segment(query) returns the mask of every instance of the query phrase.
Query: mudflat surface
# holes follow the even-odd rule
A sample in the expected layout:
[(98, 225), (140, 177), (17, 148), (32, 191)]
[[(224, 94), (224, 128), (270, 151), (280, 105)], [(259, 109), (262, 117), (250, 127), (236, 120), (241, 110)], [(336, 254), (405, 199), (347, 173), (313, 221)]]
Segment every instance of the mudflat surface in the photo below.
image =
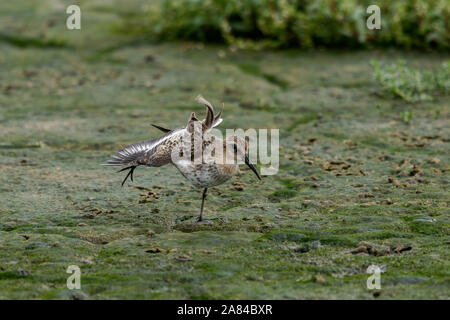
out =
[[(410, 104), (383, 93), (373, 77), (369, 61), (374, 58), (389, 63), (401, 58), (413, 67), (421, 69), (436, 68), (449, 57), (445, 54), (404, 52), (389, 50), (348, 52), (342, 51), (233, 52), (223, 46), (205, 46), (193, 43), (158, 44), (115, 31), (120, 14), (128, 14), (125, 9), (105, 1), (82, 2), (82, 31), (70, 31), (65, 28), (65, 1), (9, 1), (0, 5), (0, 299), (108, 299), (112, 298), (135, 299), (375, 299), (449, 299), (449, 179), (450, 130), (448, 97), (437, 97), (431, 102)], [(151, 122), (173, 128), (184, 125), (191, 111), (203, 116), (204, 108), (193, 101), (200, 92), (218, 108), (225, 103), (223, 128), (280, 128), (280, 171), (258, 182), (252, 172), (242, 166), (241, 174), (228, 183), (210, 190), (204, 214), (215, 222), (210, 225), (193, 225), (200, 206), (201, 192), (190, 186), (173, 166), (136, 169), (135, 182), (119, 187), (124, 175), (99, 165), (121, 146), (160, 135)], [(374, 293), (366, 288), (367, 268), (371, 264), (382, 266), (381, 289)], [(81, 291), (66, 289), (67, 266), (78, 265), (81, 269)], [(414, 115), (408, 124), (401, 120), (404, 111)]]

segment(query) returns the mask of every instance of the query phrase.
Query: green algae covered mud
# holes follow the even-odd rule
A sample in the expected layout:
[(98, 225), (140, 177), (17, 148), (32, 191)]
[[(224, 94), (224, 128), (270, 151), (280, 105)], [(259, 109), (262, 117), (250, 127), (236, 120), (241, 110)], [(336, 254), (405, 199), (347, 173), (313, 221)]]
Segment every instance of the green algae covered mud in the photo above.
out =
[[(82, 2), (82, 30), (68, 30), (64, 24), (66, 1), (16, 1), (0, 5), (0, 299), (425, 299), (450, 299), (449, 200), (450, 111), (448, 91), (427, 92), (427, 99), (413, 103), (387, 91), (377, 80), (370, 62), (377, 59), (381, 66), (396, 64), (400, 58), (414, 71), (438, 70), (450, 58), (447, 52), (431, 53), (388, 50), (364, 51), (240, 51), (223, 46), (192, 43), (153, 43), (144, 38), (114, 32), (120, 15), (131, 14), (121, 7), (96, 1)], [(191, 112), (203, 115), (204, 107), (193, 100), (200, 92), (219, 109), (224, 104), (222, 128), (255, 128), (280, 129), (279, 171), (276, 175), (264, 176), (259, 183), (247, 167), (230, 182), (210, 189), (204, 215), (213, 220), (213, 224), (194, 224), (202, 197), (172, 166), (135, 169), (133, 182), (120, 187), (124, 176), (99, 165), (122, 146), (161, 135), (152, 122), (173, 129), (184, 123)]]

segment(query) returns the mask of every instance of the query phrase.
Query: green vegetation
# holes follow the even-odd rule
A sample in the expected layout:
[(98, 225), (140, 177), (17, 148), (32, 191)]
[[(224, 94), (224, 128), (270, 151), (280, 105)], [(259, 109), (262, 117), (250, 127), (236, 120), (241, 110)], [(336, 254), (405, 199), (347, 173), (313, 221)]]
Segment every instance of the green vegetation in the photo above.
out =
[[(146, 13), (142, 15), (124, 15), (125, 25), (124, 31), (132, 29), (139, 34), (143, 33), (152, 35), (164, 40), (195, 40), (211, 42), (224, 42), (240, 48), (287, 47), (315, 48), (320, 47), (347, 47), (396, 46), (408, 48), (439, 48), (448, 51), (450, 42), (450, 26), (448, 22), (450, 18), (450, 3), (446, 0), (432, 0), (428, 1), (414, 0), (373, 1), (347, 0), (217, 0), (203, 1), (191, 0), (159, 0), (146, 2), (143, 8)], [(367, 6), (377, 4), (381, 8), (382, 30), (367, 30), (366, 21), (369, 16), (366, 12)]]
[[(191, 42), (150, 43), (139, 35), (117, 34), (115, 27), (122, 16), (132, 16), (131, 7), (140, 15), (141, 0), (128, 1), (126, 9), (121, 1), (80, 1), (84, 18), (81, 31), (68, 31), (61, 16), (65, 16), (66, 1), (39, 1), (18, 0), (0, 2), (0, 30), (27, 43), (0, 39), (0, 299), (397, 299), (450, 299), (450, 212), (448, 204), (450, 178), (450, 109), (448, 91), (422, 91), (434, 99), (412, 104), (380, 89), (369, 61), (378, 59), (382, 70), (400, 59), (422, 74), (441, 68), (449, 53), (384, 50), (347, 51), (239, 50), (223, 45), (205, 45)], [(204, 215), (214, 224), (193, 224), (201, 203), (201, 191), (192, 188), (173, 166), (136, 169), (135, 182), (119, 187), (124, 175), (99, 165), (123, 145), (161, 135), (150, 123), (172, 128), (184, 125), (191, 111), (202, 117), (205, 108), (193, 102), (198, 93), (203, 95), (219, 110), (224, 102), (224, 121), (218, 128), (280, 128), (280, 166), (278, 174), (258, 180), (245, 166), (232, 182), (210, 189)], [(366, 288), (367, 268), (373, 264), (383, 266), (380, 291), (374, 292)], [(71, 264), (81, 267), (81, 290), (67, 290), (67, 269)], [(65, 46), (52, 46), (52, 39), (60, 39)]]
[[(428, 70), (420, 71), (409, 68), (404, 60), (400, 60), (395, 64), (385, 66), (376, 60), (372, 60), (371, 64), (374, 68), (376, 80), (381, 84), (385, 91), (394, 95), (408, 102), (415, 102), (431, 100), (433, 96), (438, 94), (447, 95), (450, 93), (450, 61), (444, 62), (438, 70)], [(407, 118), (412, 117), (408, 113)]]

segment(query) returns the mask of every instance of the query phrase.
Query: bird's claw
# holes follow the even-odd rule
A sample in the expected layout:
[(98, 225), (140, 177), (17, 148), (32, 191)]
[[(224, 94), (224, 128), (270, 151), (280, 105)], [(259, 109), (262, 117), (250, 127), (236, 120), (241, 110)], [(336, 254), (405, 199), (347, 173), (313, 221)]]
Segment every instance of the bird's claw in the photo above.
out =
[(197, 217), (193, 224), (205, 224), (210, 225), (208, 224), (213, 224), (213, 221), (209, 220), (210, 219), (205, 219), (198, 217)]

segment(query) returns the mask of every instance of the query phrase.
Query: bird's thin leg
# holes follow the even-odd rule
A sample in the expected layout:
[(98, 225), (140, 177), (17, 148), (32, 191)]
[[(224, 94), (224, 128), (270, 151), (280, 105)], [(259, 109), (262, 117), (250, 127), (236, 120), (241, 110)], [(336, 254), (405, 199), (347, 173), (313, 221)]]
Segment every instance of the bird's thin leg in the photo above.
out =
[(197, 219), (197, 222), (203, 221), (202, 214), (203, 214), (204, 204), (206, 198), (207, 192), (207, 188), (204, 188), (202, 195), (202, 202), (201, 207), (200, 214)]

